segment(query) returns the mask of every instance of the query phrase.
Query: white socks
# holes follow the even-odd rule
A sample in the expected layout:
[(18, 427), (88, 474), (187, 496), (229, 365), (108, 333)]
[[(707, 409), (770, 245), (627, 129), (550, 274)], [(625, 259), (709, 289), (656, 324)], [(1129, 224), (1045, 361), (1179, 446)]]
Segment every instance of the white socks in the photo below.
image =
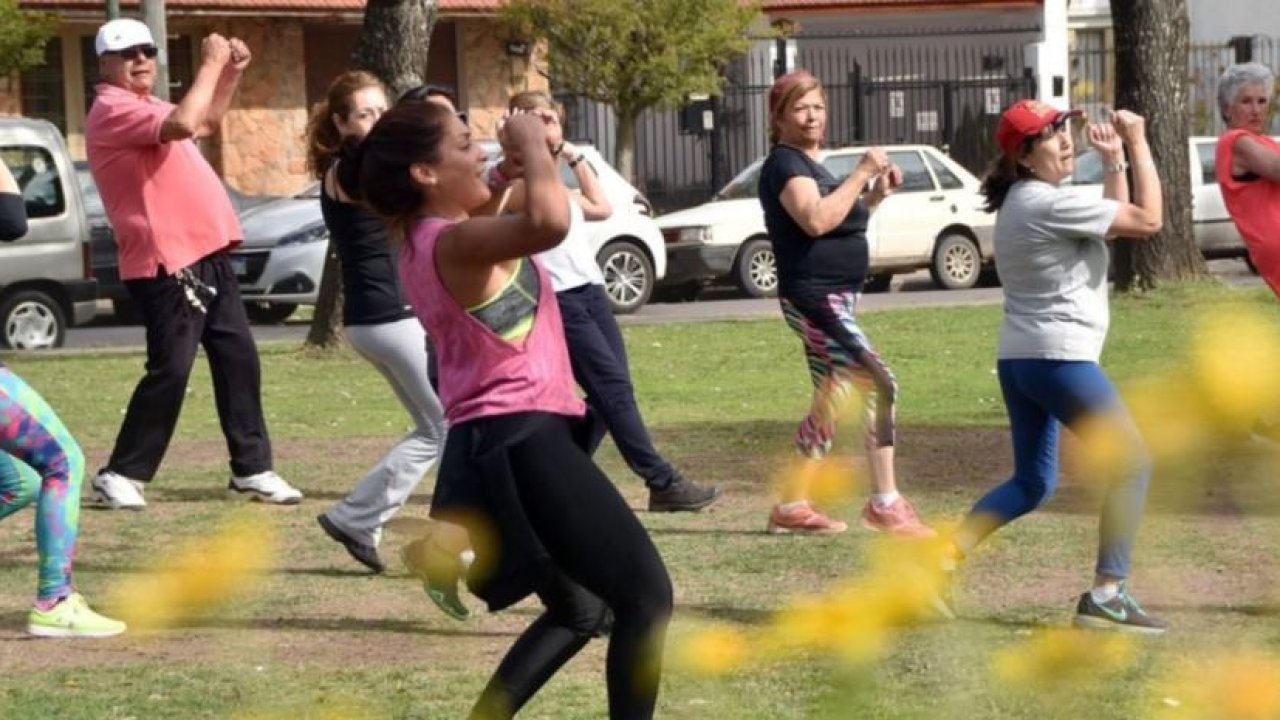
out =
[(1106, 603), (1118, 596), (1120, 589), (1120, 584), (1113, 582), (1094, 587), (1090, 590), (1090, 594), (1094, 602), (1100, 604)]
[(883, 510), (894, 504), (899, 499), (900, 495), (896, 490), (886, 493), (873, 493), (871, 499), (876, 508)]

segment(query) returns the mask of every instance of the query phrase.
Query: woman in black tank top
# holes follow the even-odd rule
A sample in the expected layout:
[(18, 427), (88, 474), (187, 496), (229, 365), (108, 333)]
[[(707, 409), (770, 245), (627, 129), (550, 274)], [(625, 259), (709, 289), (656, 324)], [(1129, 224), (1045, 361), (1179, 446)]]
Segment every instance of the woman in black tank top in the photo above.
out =
[(382, 527), (399, 509), (441, 455), (445, 432), (443, 408), (429, 380), (429, 340), (402, 297), (388, 226), (381, 218), (351, 200), (336, 182), (336, 159), (344, 138), (362, 138), (387, 108), (387, 94), (381, 82), (370, 73), (355, 71), (339, 75), (330, 86), (325, 101), (315, 106), (308, 125), (308, 168), (321, 183), (321, 209), (340, 263), (344, 290), (343, 320), (348, 343), (383, 374), (414, 421), (414, 429), (398, 441), (367, 473), (346, 497), (316, 518), (322, 529), (361, 563), (375, 572), (385, 570), (378, 549)]

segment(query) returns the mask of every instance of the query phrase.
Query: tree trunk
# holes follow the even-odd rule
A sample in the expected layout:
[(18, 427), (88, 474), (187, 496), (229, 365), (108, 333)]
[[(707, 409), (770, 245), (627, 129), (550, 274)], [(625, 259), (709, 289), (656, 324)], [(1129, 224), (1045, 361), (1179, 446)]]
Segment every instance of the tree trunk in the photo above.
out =
[[(406, 90), (422, 84), (425, 76), (430, 39), (438, 17), (438, 0), (368, 0), (361, 34), (352, 58), (352, 67), (367, 69), (379, 77), (387, 86), (393, 100)], [(340, 270), (336, 252), (331, 240), (327, 253), (313, 318), (305, 346), (316, 348), (330, 348), (341, 344), (341, 319), (342, 291)]]
[(633, 110), (621, 108), (616, 108), (616, 156), (618, 172), (633, 185), (640, 186), (636, 181), (635, 172), (635, 161), (636, 127), (639, 113)]
[(1207, 270), (1193, 235), (1189, 150), (1190, 119), (1187, 100), (1188, 77), (1189, 25), (1186, 0), (1111, 0), (1111, 12), (1116, 35), (1117, 107), (1134, 111), (1146, 118), (1147, 134), (1163, 188), (1164, 222), (1162, 231), (1148, 240), (1117, 239), (1116, 245), (1116, 288), (1123, 291), (1155, 289), (1161, 281), (1183, 279), (1206, 274)]

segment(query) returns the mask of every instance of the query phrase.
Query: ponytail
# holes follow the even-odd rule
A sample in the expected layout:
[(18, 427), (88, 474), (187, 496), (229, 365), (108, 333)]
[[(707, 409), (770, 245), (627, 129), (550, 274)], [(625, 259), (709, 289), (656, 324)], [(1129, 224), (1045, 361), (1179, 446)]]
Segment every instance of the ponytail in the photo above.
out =
[(321, 180), (336, 158), (343, 143), (341, 136), (333, 120), (335, 115), (345, 120), (350, 117), (352, 96), (358, 91), (372, 87), (385, 89), (380, 80), (372, 74), (364, 71), (348, 71), (335, 78), (328, 88), (325, 100), (315, 104), (309, 114), (305, 136), (307, 148), (306, 168), (316, 179)]

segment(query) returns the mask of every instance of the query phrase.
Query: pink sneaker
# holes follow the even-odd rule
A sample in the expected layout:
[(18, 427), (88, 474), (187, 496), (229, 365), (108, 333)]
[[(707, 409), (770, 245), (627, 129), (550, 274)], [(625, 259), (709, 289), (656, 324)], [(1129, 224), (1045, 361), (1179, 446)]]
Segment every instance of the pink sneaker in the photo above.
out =
[(923, 538), (936, 536), (936, 531), (922, 523), (913, 507), (905, 497), (900, 496), (895, 502), (884, 508), (877, 507), (874, 502), (869, 500), (866, 504), (861, 515), (862, 526), (875, 531), (884, 532), (905, 537)]
[(768, 532), (774, 534), (798, 534), (827, 535), (843, 533), (848, 529), (847, 523), (833, 519), (813, 508), (809, 503), (805, 503), (793, 509), (786, 510), (780, 505), (775, 505), (770, 514), (767, 527)]

